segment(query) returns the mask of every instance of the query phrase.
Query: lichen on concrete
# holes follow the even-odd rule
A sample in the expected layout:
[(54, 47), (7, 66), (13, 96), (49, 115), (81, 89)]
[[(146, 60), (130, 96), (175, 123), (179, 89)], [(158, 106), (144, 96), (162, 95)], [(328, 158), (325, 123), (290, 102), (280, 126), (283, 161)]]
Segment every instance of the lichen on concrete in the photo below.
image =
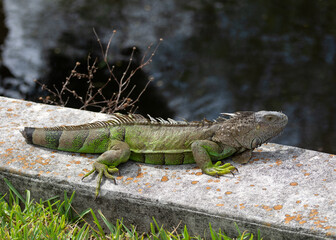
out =
[[(120, 166), (120, 174), (117, 178), (117, 186), (110, 180), (103, 181), (99, 198), (94, 202), (94, 193), (96, 185), (96, 174), (83, 181), (81, 179), (90, 169), (97, 155), (69, 153), (28, 145), (21, 136), (19, 129), (24, 126), (52, 126), (68, 124), (80, 124), (100, 120), (109, 119), (108, 115), (40, 104), (0, 97), (1, 122), (0, 127), (0, 176), (8, 178), (19, 191), (23, 193), (25, 189), (30, 189), (35, 199), (50, 197), (56, 195), (62, 195), (64, 191), (70, 192), (76, 191), (74, 206), (80, 210), (89, 208), (100, 209), (112, 222), (117, 218), (123, 218), (125, 222), (137, 225), (139, 230), (147, 230), (153, 216), (159, 223), (169, 227), (177, 226), (181, 220), (192, 233), (203, 234), (209, 223), (216, 229), (220, 228), (228, 234), (235, 234), (234, 221), (244, 230), (255, 232), (260, 229), (264, 239), (334, 239), (336, 235), (336, 159), (335, 155), (271, 143), (256, 149), (250, 162), (245, 165), (236, 165), (240, 172), (234, 176), (229, 175), (216, 178), (203, 174), (195, 164), (186, 165), (162, 166), (130, 162)], [(0, 183), (1, 194), (7, 190), (2, 179)]]

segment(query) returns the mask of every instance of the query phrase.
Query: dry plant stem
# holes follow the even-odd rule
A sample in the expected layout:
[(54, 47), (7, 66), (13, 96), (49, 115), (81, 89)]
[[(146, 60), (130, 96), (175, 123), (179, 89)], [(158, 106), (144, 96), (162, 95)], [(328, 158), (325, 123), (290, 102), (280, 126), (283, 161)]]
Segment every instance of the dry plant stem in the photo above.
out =
[[(138, 66), (134, 69), (130, 71), (134, 55), (136, 49), (134, 46), (127, 66), (120, 79), (118, 79), (113, 72), (115, 67), (110, 65), (108, 62), (109, 49), (113, 38), (117, 31), (114, 30), (105, 49), (104, 47), (94, 28), (93, 30), (100, 48), (104, 63), (107, 67), (110, 76), (101, 87), (97, 88), (94, 86), (93, 81), (94, 75), (98, 69), (97, 65), (97, 59), (95, 59), (92, 64), (90, 54), (87, 59), (87, 73), (79, 73), (76, 69), (80, 64), (78, 61), (62, 86), (61, 90), (56, 89), (54, 84), (54, 90), (48, 89), (45, 84), (43, 84), (36, 80), (34, 81), (40, 85), (41, 85), (42, 90), (46, 90), (52, 95), (54, 99), (47, 97), (41, 100), (45, 103), (49, 103), (57, 105), (66, 106), (69, 100), (68, 96), (65, 100), (64, 97), (65, 92), (69, 93), (81, 102), (82, 106), (79, 108), (84, 110), (90, 107), (94, 107), (100, 109), (100, 112), (111, 113), (127, 109), (133, 112), (137, 109), (135, 105), (147, 88), (149, 84), (153, 79), (149, 78), (146, 84), (135, 100), (131, 100), (130, 96), (136, 87), (134, 84), (130, 90), (129, 87), (131, 80), (135, 73), (151, 63), (153, 57), (162, 41), (162, 38), (148, 57), (147, 57), (153, 44), (149, 45)], [(75, 90), (69, 89), (70, 81), (74, 79), (87, 79), (88, 86), (86, 94), (84, 98), (78, 95)], [(112, 80), (118, 84), (118, 91), (113, 93), (110, 99), (108, 99), (104, 96), (103, 91)], [(98, 96), (99, 97), (104, 100), (97, 101)]]

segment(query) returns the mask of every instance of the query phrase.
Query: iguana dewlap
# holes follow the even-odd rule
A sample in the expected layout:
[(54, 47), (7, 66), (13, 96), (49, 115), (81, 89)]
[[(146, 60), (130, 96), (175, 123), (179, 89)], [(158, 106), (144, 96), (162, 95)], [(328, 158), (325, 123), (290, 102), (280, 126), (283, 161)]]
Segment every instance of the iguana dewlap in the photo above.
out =
[(83, 177), (87, 177), (95, 171), (99, 172), (96, 193), (98, 197), (102, 176), (113, 179), (112, 173), (118, 172), (117, 166), (129, 160), (161, 165), (166, 164), (171, 165), (195, 163), (201, 168), (203, 173), (216, 176), (230, 173), (237, 169), (229, 163), (222, 165), (220, 161), (213, 164), (212, 161), (222, 160), (234, 154), (237, 161), (245, 163), (250, 159), (253, 149), (268, 141), (282, 132), (288, 121), (287, 116), (283, 113), (271, 111), (260, 111), (258, 112), (240, 112), (229, 114), (230, 118), (220, 117), (214, 121), (205, 120), (198, 122), (175, 121), (171, 119), (165, 120), (158, 118), (146, 118), (138, 114), (112, 114), (110, 120), (74, 126), (62, 126), (47, 128), (38, 128), (26, 127), (21, 132), (28, 143), (59, 150), (82, 153), (102, 153), (95, 162), (91, 171)]

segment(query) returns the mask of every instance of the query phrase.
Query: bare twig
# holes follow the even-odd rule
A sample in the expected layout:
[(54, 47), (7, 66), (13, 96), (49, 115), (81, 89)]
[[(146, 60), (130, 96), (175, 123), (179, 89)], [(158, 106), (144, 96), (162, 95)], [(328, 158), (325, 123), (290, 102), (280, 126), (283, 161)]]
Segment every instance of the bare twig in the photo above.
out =
[[(96, 88), (93, 82), (94, 76), (98, 69), (96, 65), (98, 60), (97, 57), (92, 63), (90, 54), (88, 57), (86, 73), (81, 73), (77, 71), (77, 67), (81, 64), (78, 61), (70, 73), (70, 74), (62, 84), (62, 86), (60, 90), (53, 86), (55, 90), (50, 90), (48, 87), (37, 80), (34, 81), (40, 85), (42, 89), (46, 91), (51, 95), (44, 98), (40, 98), (43, 102), (57, 105), (66, 106), (69, 101), (69, 94), (79, 101), (80, 101), (81, 105), (80, 109), (96, 108), (100, 109), (100, 112), (111, 113), (127, 109), (131, 112), (134, 112), (137, 108), (135, 105), (139, 100), (141, 96), (145, 91), (153, 78), (149, 78), (148, 81), (140, 92), (135, 100), (131, 99), (130, 96), (136, 87), (134, 84), (130, 89), (129, 87), (132, 77), (140, 70), (151, 63), (154, 56), (158, 48), (162, 41), (162, 38), (150, 54), (152, 44), (149, 45), (138, 66), (134, 69), (130, 71), (133, 61), (134, 55), (136, 48), (133, 47), (127, 66), (119, 80), (113, 72), (115, 67), (108, 62), (108, 56), (111, 43), (116, 31), (114, 30), (107, 44), (105, 49), (94, 28), (93, 30), (100, 48), (103, 59), (109, 73), (109, 76), (102, 86)], [(86, 80), (88, 86), (85, 96), (80, 96), (75, 90), (70, 88), (70, 84), (74, 79), (81, 80)], [(103, 91), (109, 84), (112, 80), (118, 84), (118, 91), (113, 93), (111, 97), (107, 99), (103, 92)], [(149, 58), (147, 56), (150, 52)]]

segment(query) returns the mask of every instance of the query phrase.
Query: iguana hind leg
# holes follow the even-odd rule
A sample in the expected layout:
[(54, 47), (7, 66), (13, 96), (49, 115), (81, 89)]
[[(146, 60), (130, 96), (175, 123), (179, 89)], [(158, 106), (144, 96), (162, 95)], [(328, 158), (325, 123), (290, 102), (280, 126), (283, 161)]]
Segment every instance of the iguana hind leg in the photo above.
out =
[(115, 183), (115, 177), (110, 173), (114, 173), (119, 172), (119, 171), (117, 167), (118, 165), (127, 161), (128, 161), (130, 154), (130, 149), (127, 143), (120, 141), (116, 140), (112, 140), (114, 141), (111, 141), (109, 150), (100, 155), (94, 163), (93, 165), (93, 169), (85, 175), (82, 179), (83, 179), (90, 175), (94, 172), (98, 172), (98, 180), (96, 190), (96, 198), (98, 196), (103, 175), (107, 178), (112, 179), (113, 179)]
[(227, 174), (232, 172), (237, 169), (229, 163), (223, 164), (222, 166), (220, 160), (214, 164), (212, 163), (212, 159), (219, 160), (223, 159), (230, 156), (236, 152), (236, 149), (231, 147), (227, 146), (222, 150), (217, 143), (207, 140), (199, 140), (192, 143), (191, 147), (195, 162), (201, 168), (203, 173), (214, 176)]

